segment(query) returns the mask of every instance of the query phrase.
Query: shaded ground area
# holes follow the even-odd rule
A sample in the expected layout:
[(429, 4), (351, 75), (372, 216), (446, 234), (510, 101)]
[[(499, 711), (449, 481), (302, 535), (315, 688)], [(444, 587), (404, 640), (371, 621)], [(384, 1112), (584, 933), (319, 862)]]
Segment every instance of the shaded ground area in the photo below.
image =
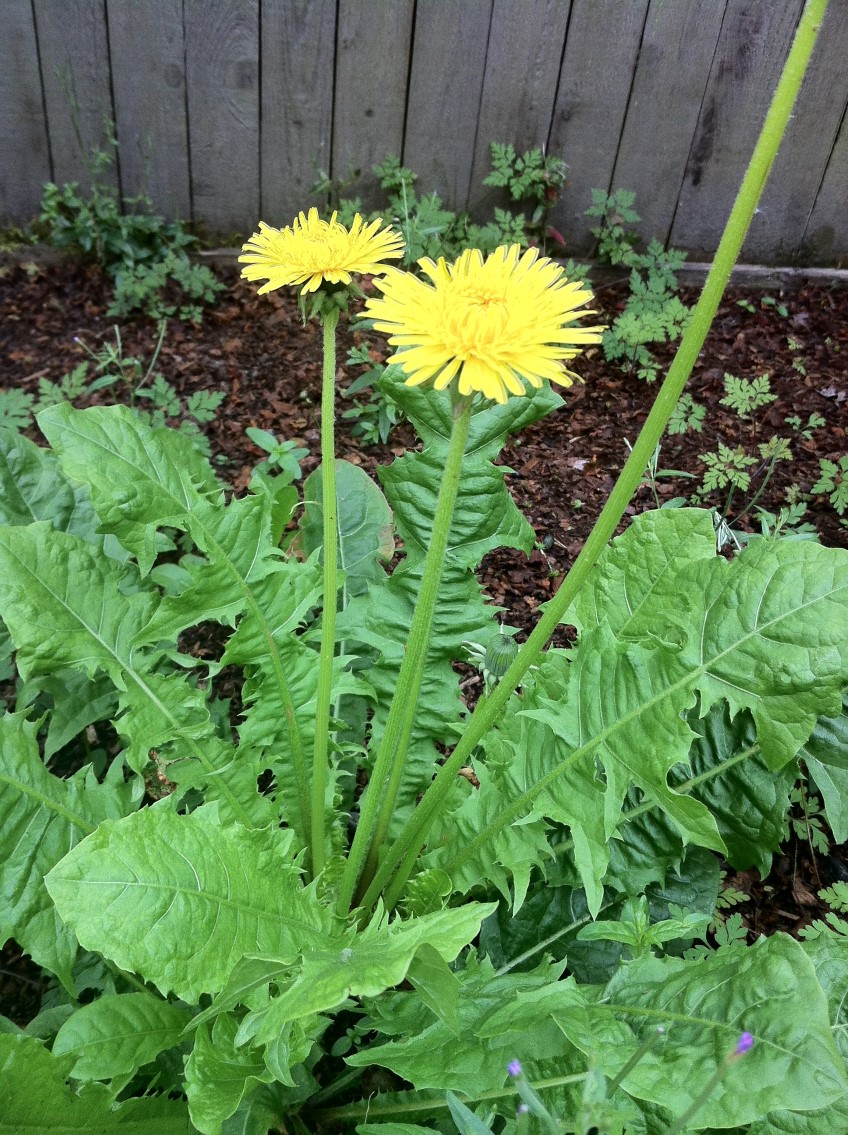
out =
[[(763, 303), (759, 292), (730, 293), (724, 301), (687, 389), (707, 410), (702, 430), (666, 438), (659, 466), (701, 475), (705, 468), (698, 456), (723, 444), (752, 450), (775, 434), (791, 439), (793, 462), (781, 462), (758, 504), (776, 514), (792, 484), (809, 497), (804, 520), (814, 524), (824, 544), (845, 546), (848, 534), (823, 495), (812, 495), (821, 457), (836, 461), (848, 450), (848, 290), (808, 287)], [(575, 364), (586, 385), (566, 392), (567, 406), (514, 439), (501, 460), (512, 470), (507, 484), (536, 530), (539, 546), (529, 557), (509, 550), (491, 554), (484, 565), (483, 582), (494, 601), (505, 607), (504, 620), (527, 631), (534, 623), (537, 606), (549, 597), (581, 547), (646, 416), (656, 389), (612, 367), (597, 349)], [(304, 473), (318, 464), (321, 338), (317, 324), (302, 326), (293, 297), (279, 293), (260, 298), (232, 272), (221, 274), (231, 286), (199, 328), (171, 320), (156, 367), (184, 398), (197, 390), (219, 390), (226, 396), (207, 432), (224, 477), (241, 491), (263, 453), (244, 434), (247, 426), (258, 426), (309, 448)], [(106, 312), (111, 286), (98, 270), (72, 265), (0, 267), (0, 389), (17, 387), (37, 394), (39, 379), (57, 381), (87, 357), (77, 338), (95, 349), (115, 335)], [(816, 889), (848, 876), (844, 847), (823, 856), (794, 835), (765, 883), (753, 871), (727, 878), (751, 899), (737, 908), (752, 932), (798, 929), (823, 913)], [(10, 942), (0, 964), (0, 1002), (4, 1012), (24, 1021), (36, 1010), (41, 987), (40, 973)], [(399, 427), (385, 445), (371, 446), (352, 436), (342, 413), (351, 405), (340, 399), (337, 454), (370, 470), (416, 442), (409, 427)], [(755, 414), (755, 427), (722, 404), (725, 372), (750, 380), (768, 373), (776, 400)], [(124, 353), (149, 360), (157, 333), (149, 321), (121, 328)], [(385, 345), (377, 336), (356, 331), (347, 323), (340, 332), (340, 372), (350, 345), (368, 340), (376, 358), (385, 357)], [(625, 283), (601, 288), (597, 303), (609, 323), (625, 302)], [(689, 494), (696, 482), (676, 477), (657, 484), (659, 499)], [(785, 421), (797, 415), (805, 425), (812, 413), (825, 419), (805, 436)], [(632, 514), (655, 505), (651, 489), (645, 485), (628, 511)], [(757, 487), (737, 496), (729, 517), (737, 516)], [(120, 398), (118, 387), (77, 403)], [(739, 527), (758, 530), (757, 518), (747, 512)], [(716, 492), (704, 502), (721, 509), (725, 495)], [(469, 670), (466, 692), (474, 698), (476, 679)], [(340, 375), (343, 388), (362, 368)], [(671, 347), (656, 352), (664, 362), (672, 358)]]

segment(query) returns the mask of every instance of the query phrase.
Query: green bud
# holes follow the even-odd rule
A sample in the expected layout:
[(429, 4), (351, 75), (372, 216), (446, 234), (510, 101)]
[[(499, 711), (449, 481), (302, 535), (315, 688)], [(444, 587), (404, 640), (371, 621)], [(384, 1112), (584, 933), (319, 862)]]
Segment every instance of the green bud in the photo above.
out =
[(496, 634), (489, 642), (485, 653), (484, 666), (486, 670), (496, 678), (500, 679), (506, 672), (518, 653), (519, 649), (518, 645), (512, 638), (502, 634)]

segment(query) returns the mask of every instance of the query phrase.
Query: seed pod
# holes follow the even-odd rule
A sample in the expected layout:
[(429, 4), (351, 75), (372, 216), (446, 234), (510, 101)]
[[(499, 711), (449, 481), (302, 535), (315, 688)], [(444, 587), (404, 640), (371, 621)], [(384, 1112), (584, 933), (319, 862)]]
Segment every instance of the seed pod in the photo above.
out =
[(517, 643), (511, 638), (505, 635), (497, 634), (489, 642), (485, 654), (484, 667), (493, 677), (500, 679), (505, 674), (518, 652), (519, 648)]

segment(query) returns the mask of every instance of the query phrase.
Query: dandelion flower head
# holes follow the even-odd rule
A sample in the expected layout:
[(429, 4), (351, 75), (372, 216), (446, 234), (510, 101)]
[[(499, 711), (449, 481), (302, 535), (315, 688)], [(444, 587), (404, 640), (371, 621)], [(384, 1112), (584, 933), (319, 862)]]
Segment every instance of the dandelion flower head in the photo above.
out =
[(244, 245), (239, 261), (245, 265), (240, 275), (250, 281), (267, 280), (257, 291), (261, 294), (289, 285), (302, 285), (301, 294), (314, 293), (323, 283), (349, 285), (353, 273), (372, 274), (384, 270), (383, 260), (401, 258), (403, 251), (403, 238), (391, 228), (383, 228), (379, 219), (368, 224), (356, 213), (349, 229), (337, 222), (335, 211), (329, 221), (322, 220), (313, 207), (307, 214), (301, 212), (291, 226), (278, 230), (260, 221), (260, 229)]
[(539, 389), (544, 378), (568, 387), (577, 376), (564, 363), (578, 354), (584, 346), (600, 342), (603, 326), (575, 326), (575, 320), (592, 312), (584, 307), (593, 295), (580, 281), (570, 281), (558, 265), (531, 248), (522, 253), (518, 245), (500, 247), (484, 260), (480, 250), (465, 250), (453, 265), (427, 258), (418, 262), (428, 281), (392, 268), (374, 284), (383, 295), (367, 300), (366, 311), (377, 329), (388, 334), (390, 344), (397, 349), (391, 360), (405, 370), (408, 386), (431, 381), (439, 391), (457, 378), (461, 396), (477, 392), (504, 404), (509, 394), (525, 395), (525, 382)]

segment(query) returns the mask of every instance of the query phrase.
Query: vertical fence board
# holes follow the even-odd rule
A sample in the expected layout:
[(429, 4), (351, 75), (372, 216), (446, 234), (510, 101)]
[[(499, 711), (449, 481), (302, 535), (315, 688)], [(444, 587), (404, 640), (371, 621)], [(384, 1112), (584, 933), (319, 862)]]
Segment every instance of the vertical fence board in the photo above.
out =
[(245, 219), (258, 216), (260, 175), (259, 146), (259, 25), (258, 0), (193, 0), (185, 5), (186, 68), (193, 217), (205, 223), (211, 230), (222, 234), (245, 230)]
[(568, 180), (560, 203), (551, 215), (551, 221), (566, 238), (569, 252), (586, 253), (594, 243), (589, 229), (595, 222), (585, 216), (593, 188), (609, 188), (618, 143), (627, 109), (631, 80), (636, 63), (648, 0), (607, 0), (604, 6), (604, 18), (599, 20), (597, 0), (573, 0), (549, 145), (549, 153), (563, 158), (569, 165)]
[[(34, 7), (41, 60), (41, 66), (54, 178), (57, 183), (78, 181), (85, 193), (90, 189), (91, 156), (93, 151), (108, 149), (108, 139), (114, 117), (110, 81), (110, 68), (104, 0), (66, 0), (61, 5), (47, 0), (36, 0)], [(118, 187), (120, 154), (111, 166), (98, 172), (99, 181)]]
[(148, 192), (156, 209), (170, 218), (188, 219), (191, 215), (182, 10), (182, 0), (107, 0), (116, 126), (118, 140), (122, 190), (127, 197)]
[(846, 200), (848, 194), (848, 112), (846, 110), (837, 140), (832, 152), (801, 242), (812, 262), (827, 263), (848, 269), (848, 221), (846, 217)]
[(349, 193), (361, 198), (365, 209), (373, 208), (384, 199), (371, 167), (389, 154), (402, 155), (403, 146), (406, 91), (412, 28), (413, 0), (339, 0), (332, 156), (333, 177), (345, 179), (356, 170), (362, 171)]
[(794, 34), (803, 0), (786, 0), (779, 5), (770, 0), (729, 0), (727, 10), (692, 146), (670, 238), (672, 244), (696, 255), (708, 255), (715, 248), (752, 152)]
[(556, 96), (556, 88), (572, 0), (535, 0), (531, 3), (514, 0), (494, 0), (481, 105), (472, 172), (471, 204), (477, 214), (494, 199), (499, 201), (501, 191), (487, 189), (481, 184), (490, 170), (490, 142), (513, 143), (518, 151), (547, 145)]
[(716, 0), (651, 0), (611, 187), (637, 190), (636, 209), (642, 219), (641, 230), (646, 239), (666, 240), (673, 221), (680, 188), (686, 171), (693, 136), (705, 94), (726, 5)]
[[(820, 183), (815, 171), (824, 171), (835, 142), (848, 97), (848, 5), (836, 3), (829, 6), (795, 108), (762, 198), (760, 209), (754, 218), (742, 251), (742, 260), (750, 261), (788, 262), (801, 246)], [(843, 184), (842, 213), (848, 212), (848, 183), (847, 179)]]
[(49, 148), (43, 105), (36, 36), (30, 0), (5, 0), (0, 6), (0, 42), (5, 43), (3, 65), (0, 69), (0, 216), (9, 222), (25, 222), (37, 212), (43, 183), (51, 179)]
[(278, 227), (289, 223), (298, 212), (321, 202), (309, 192), (320, 170), (329, 172), (332, 117), (335, 22), (336, 0), (263, 0), (261, 14), (262, 71), (261, 76), (261, 216), (269, 223)]
[(404, 163), (420, 175), (419, 192), (438, 192), (450, 207), (457, 210), (466, 209), (468, 202), (493, 0), (418, 0), (409, 88)]

